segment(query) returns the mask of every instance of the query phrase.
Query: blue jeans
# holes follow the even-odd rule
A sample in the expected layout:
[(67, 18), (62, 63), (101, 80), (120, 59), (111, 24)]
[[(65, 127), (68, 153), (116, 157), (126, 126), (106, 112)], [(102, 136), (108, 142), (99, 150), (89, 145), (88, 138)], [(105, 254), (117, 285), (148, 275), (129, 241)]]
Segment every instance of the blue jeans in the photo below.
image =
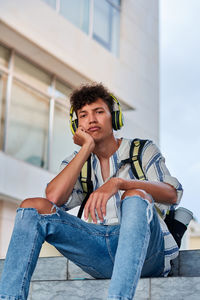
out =
[(55, 213), (43, 215), (39, 214), (35, 208), (18, 208), (13, 232), (3, 270), (0, 286), (0, 299), (19, 300), (27, 299), (31, 277), (36, 265), (39, 254), (42, 244), (45, 240), (56, 247), (58, 251), (85, 271), (96, 278), (111, 278), (107, 299), (111, 300), (129, 300), (133, 298), (138, 281), (140, 277), (153, 277), (161, 276), (164, 268), (164, 241), (154, 204), (147, 201), (137, 196), (127, 197), (122, 201), (121, 210), (121, 225), (100, 225), (87, 223), (69, 214), (57, 207)]

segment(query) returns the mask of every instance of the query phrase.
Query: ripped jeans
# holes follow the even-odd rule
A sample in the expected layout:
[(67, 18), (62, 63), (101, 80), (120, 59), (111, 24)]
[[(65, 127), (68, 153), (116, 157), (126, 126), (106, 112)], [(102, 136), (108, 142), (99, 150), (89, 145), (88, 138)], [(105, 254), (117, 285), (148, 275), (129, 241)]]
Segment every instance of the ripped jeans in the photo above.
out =
[(140, 276), (144, 277), (161, 276), (164, 269), (164, 241), (154, 204), (137, 196), (134, 196), (123, 199), (121, 207), (121, 225), (100, 225), (87, 223), (67, 213), (56, 206), (56, 212), (48, 215), (40, 215), (35, 208), (18, 208), (13, 232), (3, 270), (0, 286), (0, 299), (19, 300), (27, 299), (31, 277), (36, 265), (42, 244), (45, 240), (56, 247), (58, 251), (85, 271), (96, 278), (111, 278), (107, 299), (111, 300), (129, 300), (133, 299), (137, 285)]

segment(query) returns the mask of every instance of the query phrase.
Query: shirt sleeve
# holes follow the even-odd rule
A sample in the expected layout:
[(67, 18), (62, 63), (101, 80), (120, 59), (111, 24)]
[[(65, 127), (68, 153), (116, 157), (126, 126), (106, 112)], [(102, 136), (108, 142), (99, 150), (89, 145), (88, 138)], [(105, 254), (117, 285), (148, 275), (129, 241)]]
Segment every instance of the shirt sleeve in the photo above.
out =
[[(162, 155), (159, 149), (152, 141), (148, 141), (145, 145), (142, 154), (142, 166), (146, 176), (147, 180), (152, 181), (163, 182), (169, 184), (175, 188), (177, 193), (177, 201), (176, 205), (178, 205), (179, 204), (183, 193), (183, 189), (182, 186), (176, 178), (172, 176), (171, 175), (165, 163), (165, 159)], [(161, 203), (156, 203), (156, 205), (161, 209), (161, 213), (164, 210), (169, 208), (169, 205), (159, 204)]]
[[(66, 210), (66, 211), (78, 206), (80, 206), (84, 198), (83, 190), (81, 184), (79, 176), (75, 184), (71, 194), (68, 199), (62, 206), (63, 209)], [(63, 160), (60, 167), (60, 172), (64, 169), (75, 156), (77, 153), (78, 152), (74, 152), (71, 156)]]

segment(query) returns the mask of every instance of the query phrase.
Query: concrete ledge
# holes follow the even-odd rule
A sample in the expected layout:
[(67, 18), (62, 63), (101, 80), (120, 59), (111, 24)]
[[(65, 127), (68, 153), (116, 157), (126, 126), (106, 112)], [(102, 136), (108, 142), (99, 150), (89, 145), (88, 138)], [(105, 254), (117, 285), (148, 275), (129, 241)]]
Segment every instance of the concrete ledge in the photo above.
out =
[[(107, 298), (108, 287), (110, 280), (76, 280), (72, 281), (46, 281), (48, 282), (40, 281), (31, 282), (31, 286), (28, 300), (51, 300), (49, 299), (56, 300), (62, 300), (66, 299), (73, 300), (103, 300)], [(139, 282), (136, 293), (136, 300), (142, 300), (149, 299), (149, 293), (150, 283), (149, 279), (141, 279)]]
[[(31, 283), (29, 296), (28, 300), (52, 300), (61, 300), (65, 299), (76, 300), (101, 300), (106, 299), (109, 284), (109, 280), (96, 280), (91, 277), (65, 258), (63, 257), (52, 257), (48, 258), (39, 258)], [(140, 279), (134, 300), (159, 300), (161, 299), (170, 300), (174, 297), (178, 300), (188, 299), (193, 300), (199, 300), (200, 290), (200, 250), (194, 250), (192, 251), (180, 251), (179, 257), (173, 262), (172, 277), (164, 278), (150, 278)], [(2, 270), (4, 260), (0, 260), (0, 275)]]
[(199, 277), (200, 275), (200, 250), (184, 250), (179, 252), (179, 256), (174, 260), (172, 262), (172, 269), (170, 273), (170, 276), (176, 277), (177, 276), (196, 277)]
[[(45, 281), (52, 280), (62, 280), (93, 279), (92, 277), (83, 271), (78, 267), (74, 264), (66, 259), (67, 258), (60, 256), (62, 257), (57, 257), (39, 258), (35, 271), (32, 278), (32, 281), (45, 280)], [(172, 270), (170, 276), (177, 277), (181, 276), (190, 277), (200, 277), (200, 250), (185, 250), (180, 252), (179, 256), (173, 262)], [(0, 274), (1, 274), (3, 267), (4, 260), (0, 259)]]
[[(69, 280), (67, 281), (35, 281), (31, 283), (31, 286), (28, 300), (61, 300), (65, 299), (76, 300), (106, 300), (109, 283), (109, 280), (75, 280), (71, 281)], [(200, 277), (178, 277), (174, 278), (160, 278), (144, 279), (140, 279), (136, 292), (134, 299), (137, 300), (170, 300), (174, 298), (177, 300), (182, 300), (186, 299), (195, 300), (199, 300), (200, 290)]]

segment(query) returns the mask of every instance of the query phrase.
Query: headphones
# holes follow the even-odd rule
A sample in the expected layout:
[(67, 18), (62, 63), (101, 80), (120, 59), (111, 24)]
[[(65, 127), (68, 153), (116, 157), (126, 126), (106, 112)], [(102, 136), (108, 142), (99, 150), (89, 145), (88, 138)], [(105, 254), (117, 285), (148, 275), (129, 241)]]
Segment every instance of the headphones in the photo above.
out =
[[(123, 120), (123, 116), (120, 104), (118, 100), (111, 94), (110, 95), (113, 99), (115, 104), (116, 103), (118, 107), (118, 109), (117, 110), (113, 110), (112, 113), (112, 126), (114, 130), (119, 130), (124, 125)], [(73, 106), (71, 106), (70, 113), (70, 128), (73, 135), (74, 135), (76, 130), (77, 130), (78, 126), (78, 120), (76, 117), (73, 121), (73, 116), (75, 112), (74, 111)]]

